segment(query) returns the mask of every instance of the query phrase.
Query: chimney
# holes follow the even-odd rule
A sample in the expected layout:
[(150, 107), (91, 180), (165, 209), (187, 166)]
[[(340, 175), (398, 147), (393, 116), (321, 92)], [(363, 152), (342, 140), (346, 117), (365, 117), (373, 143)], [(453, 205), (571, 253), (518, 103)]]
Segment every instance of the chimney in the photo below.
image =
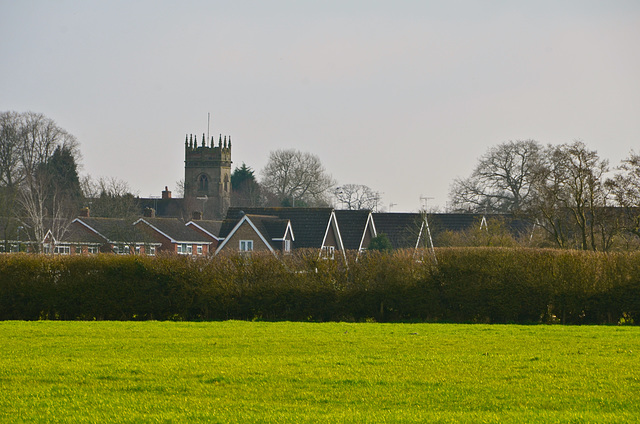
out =
[(80, 212), (79, 217), (89, 218), (90, 216), (90, 211), (89, 207), (83, 207)]
[(155, 218), (155, 210), (152, 208), (146, 207), (143, 212), (143, 216), (149, 218)]
[(163, 191), (162, 192), (162, 200), (171, 199), (171, 191), (169, 191), (167, 186), (165, 186), (165, 190)]
[(192, 214), (192, 220), (201, 220), (202, 218), (202, 212), (198, 211), (194, 211)]

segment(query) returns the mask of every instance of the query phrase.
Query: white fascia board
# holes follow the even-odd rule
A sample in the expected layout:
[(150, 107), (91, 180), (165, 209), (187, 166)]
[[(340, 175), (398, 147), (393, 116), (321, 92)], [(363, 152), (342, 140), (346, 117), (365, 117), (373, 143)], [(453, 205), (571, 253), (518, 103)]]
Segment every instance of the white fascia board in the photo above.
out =
[(135, 226), (137, 223), (142, 222), (144, 223), (157, 232), (165, 237), (170, 240), (171, 243), (180, 243), (167, 234), (162, 231), (147, 221), (143, 218), (139, 218), (133, 225)]
[(110, 243), (114, 243), (111, 240), (103, 235), (95, 229), (83, 221), (79, 218), (75, 218), (71, 223), (78, 222), (94, 233), (98, 235), (103, 238), (106, 242)]
[(337, 236), (338, 248), (342, 253), (345, 260), (346, 260), (346, 252), (345, 252), (336, 216), (334, 211), (332, 209), (329, 220), (322, 243), (320, 250), (325, 245), (326, 239), (330, 228), (333, 227), (336, 235)]
[(189, 222), (184, 225), (187, 226), (192, 225), (198, 228), (217, 241), (219, 241), (222, 239), (208, 231), (201, 226), (197, 224), (197, 223), (193, 221), (189, 221)]
[(416, 242), (415, 249), (418, 249), (419, 247), (420, 241), (423, 235), (424, 227), (425, 229), (425, 224), (424, 219), (423, 221), (421, 224), (421, 225), (418, 237)]
[(284, 233), (283, 237), (278, 238), (274, 238), (271, 240), (276, 241), (283, 241), (287, 239), (287, 234), (290, 233), (291, 235), (291, 240), (294, 241), (295, 241), (295, 239), (291, 225), (291, 223), (292, 222), (288, 221), (287, 226)]
[(49, 235), (51, 236), (51, 240), (52, 240), (54, 244), (57, 244), (57, 241), (53, 235), (53, 234), (51, 230), (52, 229), (48, 229), (41, 243), (45, 243), (46, 240)]
[(363, 233), (358, 247), (358, 251), (362, 250), (365, 237), (367, 230), (369, 230), (373, 232), (373, 237), (377, 236), (376, 235), (375, 227), (373, 223), (373, 220), (371, 212), (369, 212), (367, 218), (367, 219)]

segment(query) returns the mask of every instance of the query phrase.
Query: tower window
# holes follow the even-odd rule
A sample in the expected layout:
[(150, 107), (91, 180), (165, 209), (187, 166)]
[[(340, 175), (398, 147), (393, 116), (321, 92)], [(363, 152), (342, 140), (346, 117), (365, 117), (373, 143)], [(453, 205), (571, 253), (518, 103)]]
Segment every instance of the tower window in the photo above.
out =
[(208, 191), (208, 179), (206, 175), (202, 175), (199, 177), (198, 186), (199, 190), (202, 191)]

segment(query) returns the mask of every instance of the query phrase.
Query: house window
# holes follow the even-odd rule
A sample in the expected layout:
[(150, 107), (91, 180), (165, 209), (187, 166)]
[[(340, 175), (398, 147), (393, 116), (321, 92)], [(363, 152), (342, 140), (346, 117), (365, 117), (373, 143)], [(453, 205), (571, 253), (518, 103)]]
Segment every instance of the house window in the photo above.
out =
[(122, 255), (126, 255), (130, 254), (130, 249), (128, 245), (118, 245), (114, 247), (114, 252), (117, 254)]
[(240, 240), (239, 245), (239, 250), (242, 252), (248, 252), (253, 251), (253, 240)]
[(140, 245), (136, 245), (135, 248), (135, 253), (136, 255), (140, 255), (141, 253), (141, 247)]
[(155, 256), (156, 252), (156, 246), (148, 246), (148, 255), (153, 256)]
[(291, 240), (284, 240), (284, 244), (283, 248), (284, 252), (291, 252)]
[(198, 255), (202, 255), (203, 253), (203, 246), (201, 245), (197, 245), (197, 253)]
[(97, 254), (99, 250), (97, 246), (88, 246), (87, 250), (89, 254)]
[(192, 253), (192, 245), (188, 244), (178, 244), (177, 249), (177, 253), (180, 254), (187, 255), (191, 255)]
[(322, 258), (327, 259), (334, 259), (335, 251), (335, 247), (333, 246), (323, 246), (321, 252)]
[(69, 255), (70, 253), (70, 246), (55, 246), (54, 249), (54, 254), (65, 255)]

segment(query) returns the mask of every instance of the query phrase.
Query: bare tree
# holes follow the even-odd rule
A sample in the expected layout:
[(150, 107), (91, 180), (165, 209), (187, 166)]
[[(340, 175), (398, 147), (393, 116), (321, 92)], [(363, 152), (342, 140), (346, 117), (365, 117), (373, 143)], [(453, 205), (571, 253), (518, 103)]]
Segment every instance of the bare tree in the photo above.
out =
[[(535, 183), (536, 199), (531, 208), (534, 216), (538, 216), (541, 224), (553, 237), (559, 246), (565, 247), (572, 239), (576, 239), (577, 246), (584, 250), (606, 250), (611, 246), (606, 241), (611, 239), (608, 234), (611, 228), (602, 227), (609, 224), (604, 218), (607, 194), (604, 184), (604, 178), (608, 170), (608, 161), (600, 158), (596, 151), (589, 150), (583, 142), (576, 141), (570, 144), (564, 144), (556, 147), (548, 146), (545, 164), (540, 169)], [(602, 234), (603, 238), (598, 238), (597, 233)]]
[(380, 193), (373, 190), (369, 187), (365, 185), (355, 184), (346, 184), (335, 188), (334, 193), (335, 197), (341, 204), (344, 209), (353, 210), (376, 210), (381, 200)]
[(127, 182), (115, 177), (102, 177), (94, 181), (90, 177), (86, 177), (83, 181), (83, 191), (86, 205), (90, 208), (92, 216), (98, 217), (119, 218), (130, 218), (140, 214), (140, 209), (135, 196)]
[(618, 171), (613, 178), (606, 181), (606, 186), (610, 189), (613, 200), (617, 206), (621, 207), (625, 211), (623, 225), (626, 231), (640, 238), (640, 155), (631, 150), (628, 158), (623, 159), (621, 164), (617, 169)]
[(335, 184), (334, 180), (325, 170), (318, 156), (293, 149), (277, 150), (270, 153), (268, 163), (262, 171), (262, 186), (275, 194), (282, 204), (289, 204), (293, 206), (300, 204), (319, 204), (326, 203), (326, 195)]
[(501, 144), (494, 147), (481, 157), (470, 177), (465, 179), (456, 179), (450, 190), (450, 199), (454, 208), (460, 210), (469, 210), (477, 212), (517, 212), (525, 208), (533, 195), (533, 182), (542, 158), (542, 146), (534, 140), (517, 140)]
[(30, 112), (23, 113), (3, 112), (0, 116), (0, 191), (2, 207), (0, 212), (4, 215), (22, 216), (31, 232), (30, 237), (38, 243), (42, 243), (47, 228), (51, 228), (57, 236), (64, 232), (69, 221), (67, 216), (73, 207), (72, 203), (79, 194), (77, 176), (77, 162), (79, 158), (78, 143), (74, 136), (62, 129), (52, 120), (41, 114)]

